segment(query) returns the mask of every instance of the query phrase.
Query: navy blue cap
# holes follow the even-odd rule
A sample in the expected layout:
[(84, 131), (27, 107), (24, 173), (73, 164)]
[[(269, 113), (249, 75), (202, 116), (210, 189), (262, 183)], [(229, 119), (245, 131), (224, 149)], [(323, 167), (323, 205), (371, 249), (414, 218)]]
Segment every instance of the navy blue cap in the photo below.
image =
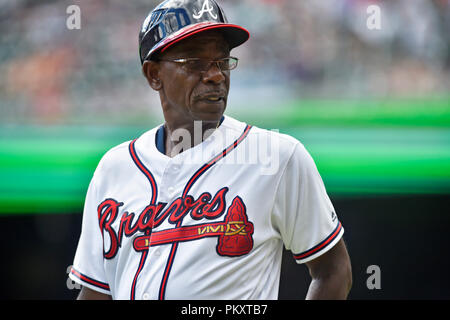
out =
[(167, 0), (160, 4), (150, 12), (144, 21), (139, 36), (139, 51), (141, 63), (146, 60), (150, 60), (156, 52), (162, 52), (172, 45), (182, 40), (200, 32), (213, 29), (219, 29), (223, 34), (225, 39), (229, 44), (231, 49), (236, 47), (242, 44), (249, 39), (249, 32), (243, 27), (233, 24), (229, 24), (222, 9), (215, 0)]

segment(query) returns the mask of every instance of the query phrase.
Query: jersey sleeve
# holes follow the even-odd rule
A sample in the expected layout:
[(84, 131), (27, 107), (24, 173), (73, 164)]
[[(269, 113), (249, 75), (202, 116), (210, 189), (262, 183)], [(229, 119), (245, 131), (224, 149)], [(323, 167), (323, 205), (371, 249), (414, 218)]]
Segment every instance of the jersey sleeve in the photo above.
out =
[(334, 208), (327, 194), (323, 181), (311, 156), (301, 143), (298, 143), (286, 166), (279, 183), (276, 193), (273, 215), (274, 224), (280, 234), (286, 248), (292, 252), (297, 263), (304, 263), (321, 255), (333, 247), (343, 235), (344, 230), (336, 215)]
[(106, 294), (110, 294), (110, 288), (107, 279), (104, 267), (103, 246), (103, 238), (100, 230), (97, 211), (98, 201), (98, 192), (96, 183), (96, 175), (94, 174), (89, 186), (85, 201), (82, 224), (82, 228), (75, 256), (73, 265), (68, 276), (74, 281), (93, 290)]

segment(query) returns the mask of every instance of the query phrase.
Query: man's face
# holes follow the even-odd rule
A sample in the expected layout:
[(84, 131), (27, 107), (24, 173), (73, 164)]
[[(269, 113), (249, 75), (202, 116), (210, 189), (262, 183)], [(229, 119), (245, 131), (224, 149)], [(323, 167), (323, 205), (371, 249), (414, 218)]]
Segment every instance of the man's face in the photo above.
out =
[[(161, 100), (165, 109), (165, 114), (169, 114), (176, 122), (191, 122), (197, 120), (218, 122), (225, 111), (230, 82), (230, 71), (221, 71), (216, 64), (211, 64), (209, 71), (201, 72), (189, 70), (183, 64), (164, 61), (159, 61), (160, 67), (160, 78), (162, 85), (161, 96)], [(211, 60), (215, 60), (228, 57), (230, 52), (228, 44), (219, 32), (213, 30), (211, 31), (206, 31), (182, 41), (172, 47), (169, 47), (164, 53), (160, 55), (159, 59), (164, 60), (172, 60), (188, 58), (199, 58)]]

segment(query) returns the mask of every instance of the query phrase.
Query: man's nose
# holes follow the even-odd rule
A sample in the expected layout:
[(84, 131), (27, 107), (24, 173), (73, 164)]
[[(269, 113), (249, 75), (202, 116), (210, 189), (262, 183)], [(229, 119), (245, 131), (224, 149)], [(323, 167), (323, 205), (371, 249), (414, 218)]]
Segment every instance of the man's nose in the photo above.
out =
[(212, 82), (218, 84), (222, 82), (226, 79), (224, 72), (220, 69), (216, 61), (213, 64), (212, 62), (208, 70), (203, 73), (202, 77), (202, 81), (205, 83)]

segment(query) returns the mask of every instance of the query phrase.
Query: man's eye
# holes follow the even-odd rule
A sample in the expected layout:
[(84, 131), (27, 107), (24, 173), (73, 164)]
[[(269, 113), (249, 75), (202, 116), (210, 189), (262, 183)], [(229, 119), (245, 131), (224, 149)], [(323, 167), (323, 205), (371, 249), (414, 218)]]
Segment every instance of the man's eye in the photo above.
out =
[(222, 71), (223, 70), (228, 70), (230, 66), (230, 61), (227, 59), (219, 61), (219, 65)]
[(204, 69), (206, 64), (208, 64), (204, 62), (206, 61), (198, 60), (191, 60), (187, 62), (188, 67), (194, 69), (198, 70), (202, 70)]

